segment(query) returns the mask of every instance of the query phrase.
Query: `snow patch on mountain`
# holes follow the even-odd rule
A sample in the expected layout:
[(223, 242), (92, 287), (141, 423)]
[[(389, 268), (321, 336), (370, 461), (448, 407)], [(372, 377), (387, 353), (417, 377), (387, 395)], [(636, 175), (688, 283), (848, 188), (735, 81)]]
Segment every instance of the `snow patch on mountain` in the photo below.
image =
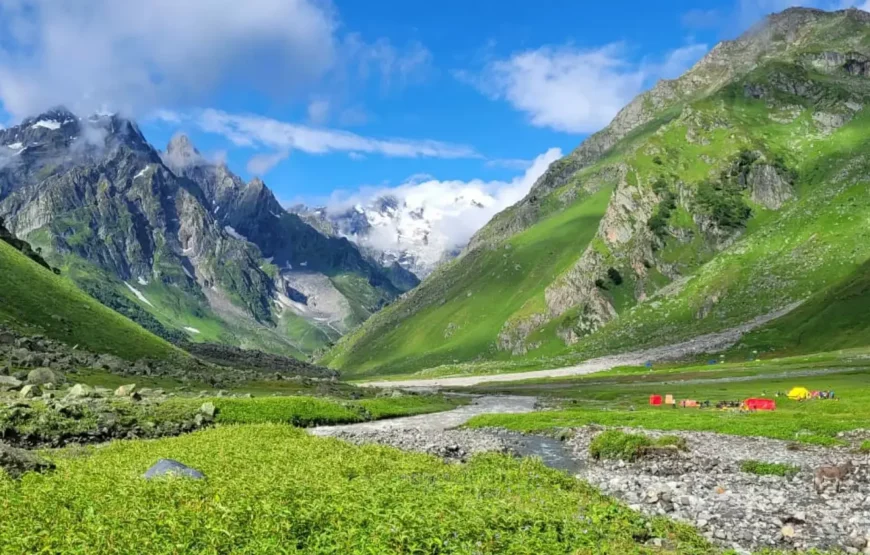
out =
[(469, 181), (441, 181), (428, 176), (415, 176), (396, 188), (367, 188), (348, 196), (334, 195), (326, 206), (311, 210), (297, 206), (291, 210), (303, 215), (318, 228), (353, 241), (386, 267), (397, 263), (423, 278), (433, 271), (439, 264), (458, 255), (474, 233), (486, 224), (494, 215), (523, 198), (552, 162), (562, 157), (561, 149), (553, 148), (537, 157), (522, 174), (509, 181), (485, 181), (477, 179)]
[(33, 124), (32, 127), (37, 128), (43, 128), (51, 130), (58, 130), (61, 126), (61, 122), (53, 120), (40, 120)]
[(154, 305), (145, 297), (143, 293), (125, 281), (124, 283), (129, 290), (142, 302), (148, 305), (153, 307)]
[(239, 240), (247, 241), (246, 237), (240, 234), (231, 226), (227, 225), (224, 229), (225, 229), (226, 233), (235, 238)]

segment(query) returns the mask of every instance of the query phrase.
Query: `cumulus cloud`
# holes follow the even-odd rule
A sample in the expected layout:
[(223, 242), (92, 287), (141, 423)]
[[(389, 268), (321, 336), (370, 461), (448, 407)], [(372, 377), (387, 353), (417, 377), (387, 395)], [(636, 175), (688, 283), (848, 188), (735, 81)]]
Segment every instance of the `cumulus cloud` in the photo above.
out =
[(264, 147), (279, 151), (297, 150), (311, 154), (324, 154), (332, 152), (351, 152), (410, 158), (424, 157), (447, 158), (469, 158), (480, 157), (471, 146), (428, 140), (404, 139), (376, 139), (341, 130), (314, 127), (290, 123), (250, 114), (232, 114), (213, 109), (207, 109), (195, 116), (195, 123), (204, 131), (222, 135), (237, 146), (252, 147)]
[(262, 177), (277, 165), (289, 156), (289, 151), (285, 150), (272, 153), (254, 155), (248, 162), (246, 167), (248, 172), (253, 175)]
[(475, 232), (488, 222), (494, 215), (522, 199), (551, 163), (563, 156), (560, 149), (552, 148), (534, 159), (523, 173), (508, 181), (486, 181), (478, 179), (467, 181), (454, 180), (442, 181), (428, 175), (414, 175), (398, 187), (368, 187), (351, 194), (341, 191), (334, 193), (327, 204), (327, 212), (338, 214), (356, 206), (369, 206), (384, 197), (392, 197), (399, 201), (398, 218), (378, 222), (365, 239), (355, 238), (368, 245), (384, 250), (420, 246), (423, 237), (415, 231), (428, 231), (424, 238), (435, 263), (443, 253), (465, 246)]
[(631, 63), (624, 43), (615, 43), (596, 49), (579, 49), (569, 45), (559, 48), (546, 47), (517, 53), (509, 58), (488, 63), (481, 73), (455, 72), (458, 78), (473, 85), (491, 98), (505, 100), (516, 109), (527, 114), (533, 125), (571, 133), (588, 133), (606, 126), (621, 108), (656, 79), (672, 77), (684, 71), (706, 51), (707, 45), (691, 44), (670, 53), (663, 62)]
[[(363, 75), (379, 76), (384, 83), (413, 81), (425, 73), (432, 55), (421, 43), (410, 43), (400, 48), (383, 38), (367, 42), (359, 34), (345, 33), (329, 0), (185, 0), (118, 1), (0, 0), (0, 104), (17, 119), (57, 105), (65, 105), (78, 113), (88, 113), (104, 107), (138, 117), (158, 107), (203, 104), (225, 85), (246, 92), (262, 93), (284, 102), (306, 95), (324, 93), (339, 80), (354, 85)], [(171, 122), (172, 111), (161, 114)]]

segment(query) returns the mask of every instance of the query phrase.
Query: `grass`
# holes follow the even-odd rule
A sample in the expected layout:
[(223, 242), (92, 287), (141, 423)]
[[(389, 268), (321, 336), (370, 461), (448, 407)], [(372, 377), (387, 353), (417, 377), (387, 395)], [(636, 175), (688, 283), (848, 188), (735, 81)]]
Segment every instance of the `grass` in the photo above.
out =
[[(217, 419), (218, 423), (236, 424), (281, 423), (303, 427), (350, 423), (449, 410), (467, 403), (467, 398), (436, 395), (420, 395), (395, 398), (376, 398), (357, 401), (345, 401), (334, 399), (303, 396), (287, 397), (270, 397), (249, 399), (227, 398), (218, 398), (210, 399), (219, 411)], [(201, 403), (202, 399), (178, 401), (184, 403)]]
[(160, 402), (132, 402), (127, 399), (108, 399), (98, 404), (71, 405), (63, 411), (56, 410), (43, 401), (33, 401), (29, 405), (17, 406), (0, 402), (0, 437), (33, 438), (32, 443), (54, 445), (72, 440), (89, 441), (88, 434), (103, 428), (122, 430), (139, 429), (142, 436), (153, 437), (178, 434), (181, 430), (180, 426), (193, 420), (203, 403), (212, 402), (218, 410), (217, 424), (228, 425), (274, 423), (302, 427), (337, 424), (344, 424), (449, 410), (467, 403), (467, 398), (436, 395), (416, 395), (396, 398), (375, 398), (356, 401), (305, 396), (250, 398), (229, 398), (223, 397), (203, 398), (173, 397)]
[[(357, 447), (337, 440), (316, 438), (288, 426), (265, 424), (224, 427), (160, 441), (117, 442), (89, 452), (63, 451), (52, 454), (58, 470), (44, 475), (28, 474), (19, 483), (0, 475), (0, 552), (129, 553), (505, 553), (713, 554), (713, 549), (692, 528), (660, 518), (646, 518), (567, 475), (547, 468), (536, 460), (517, 460), (501, 455), (476, 456), (468, 465), (449, 465), (433, 457), (376, 446)], [(173, 458), (200, 470), (208, 477), (203, 482), (172, 478), (147, 482), (140, 476), (160, 458)], [(670, 548), (651, 548), (644, 544), (653, 537), (665, 538)]]
[(778, 463), (771, 463), (752, 460), (741, 461), (740, 469), (744, 472), (761, 476), (770, 475), (784, 477), (791, 477), (795, 475), (800, 471), (800, 467), (793, 465)]
[[(512, 319), (519, 321), (545, 309), (544, 296), (545, 286), (568, 269), (581, 255), (594, 234), (610, 198), (611, 188), (606, 187), (575, 202), (571, 207), (544, 220), (537, 226), (515, 236), (498, 249), (474, 251), (459, 261), (437, 270), (438, 279), (430, 278), (412, 294), (419, 304), (414, 314), (406, 319), (402, 301), (376, 314), (357, 331), (343, 339), (322, 362), (340, 369), (349, 377), (359, 377), (374, 373), (393, 373), (498, 354), (494, 347), (504, 323)], [(368, 341), (376, 332), (377, 340)], [(402, 326), (393, 325), (402, 319)]]
[(134, 360), (142, 358), (163, 359), (175, 356), (184, 356), (181, 351), (85, 294), (66, 278), (57, 276), (33, 262), (4, 242), (0, 241), (0, 324), (27, 334), (41, 334), (98, 353), (109, 353), (128, 360)]
[(685, 451), (687, 447), (685, 439), (677, 436), (669, 435), (653, 438), (643, 434), (628, 433), (618, 430), (607, 430), (594, 437), (590, 444), (589, 449), (590, 456), (594, 459), (622, 460), (632, 462), (644, 456), (650, 449), (660, 447), (672, 447), (678, 450)]
[[(836, 435), (841, 432), (865, 427), (870, 415), (870, 383), (866, 369), (808, 377), (769, 377), (770, 369), (763, 369), (747, 381), (709, 381), (702, 379), (690, 368), (685, 373), (664, 371), (656, 382), (654, 376), (640, 382), (626, 375), (595, 379), (593, 375), (584, 380), (553, 380), (528, 383), (481, 386), (473, 390), (479, 393), (503, 393), (550, 396), (560, 400), (563, 408), (526, 414), (508, 415), (485, 415), (476, 417), (467, 424), (472, 427), (498, 426), (526, 432), (551, 430), (592, 424), (665, 430), (686, 430), (707, 431), (746, 436), (759, 436), (824, 445), (837, 445), (843, 443)], [(840, 400), (792, 401), (783, 396), (776, 398), (777, 411), (746, 413), (708, 409), (677, 409), (649, 406), (648, 399), (651, 394), (672, 394), (678, 399), (710, 400), (714, 404), (720, 400), (737, 400), (764, 395), (772, 397), (776, 391), (785, 392), (798, 384), (812, 390), (833, 390)], [(706, 372), (706, 377), (728, 379), (734, 370), (718, 372), (711, 370)]]
[(870, 453), (870, 440), (865, 440), (860, 444), (859, 449), (860, 452), (866, 454)]

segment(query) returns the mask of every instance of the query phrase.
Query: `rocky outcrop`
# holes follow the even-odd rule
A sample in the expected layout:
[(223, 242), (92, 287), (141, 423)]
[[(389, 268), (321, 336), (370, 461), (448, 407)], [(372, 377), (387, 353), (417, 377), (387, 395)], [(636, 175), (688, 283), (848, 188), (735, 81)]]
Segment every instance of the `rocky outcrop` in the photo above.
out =
[(764, 206), (769, 209), (778, 210), (788, 201), (795, 197), (792, 185), (780, 175), (774, 166), (767, 164), (756, 164), (750, 170), (747, 176), (747, 182), (751, 192), (751, 197), (753, 201)]

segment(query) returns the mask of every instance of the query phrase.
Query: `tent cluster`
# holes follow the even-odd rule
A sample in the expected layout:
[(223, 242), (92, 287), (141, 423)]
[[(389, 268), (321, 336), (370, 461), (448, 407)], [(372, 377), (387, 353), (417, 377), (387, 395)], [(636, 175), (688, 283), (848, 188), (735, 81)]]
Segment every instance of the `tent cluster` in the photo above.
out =
[[(836, 399), (834, 392), (832, 390), (828, 391), (819, 391), (817, 390), (811, 391), (803, 387), (794, 387), (787, 393), (783, 394), (792, 400), (799, 401), (803, 401), (813, 399)], [(780, 397), (780, 392), (775, 395)]]
[[(722, 410), (729, 409), (735, 409), (749, 411), (755, 411), (760, 410), (771, 411), (776, 409), (776, 404), (773, 399), (763, 398), (750, 398), (742, 401), (720, 401), (716, 403), (715, 408)], [(672, 395), (668, 394), (663, 399), (661, 395), (657, 394), (652, 394), (649, 399), (649, 404), (653, 406), (660, 406), (665, 405), (674, 408), (678, 406), (682, 408), (709, 408), (712, 406), (709, 400), (700, 402), (696, 400), (688, 399), (677, 401)]]

